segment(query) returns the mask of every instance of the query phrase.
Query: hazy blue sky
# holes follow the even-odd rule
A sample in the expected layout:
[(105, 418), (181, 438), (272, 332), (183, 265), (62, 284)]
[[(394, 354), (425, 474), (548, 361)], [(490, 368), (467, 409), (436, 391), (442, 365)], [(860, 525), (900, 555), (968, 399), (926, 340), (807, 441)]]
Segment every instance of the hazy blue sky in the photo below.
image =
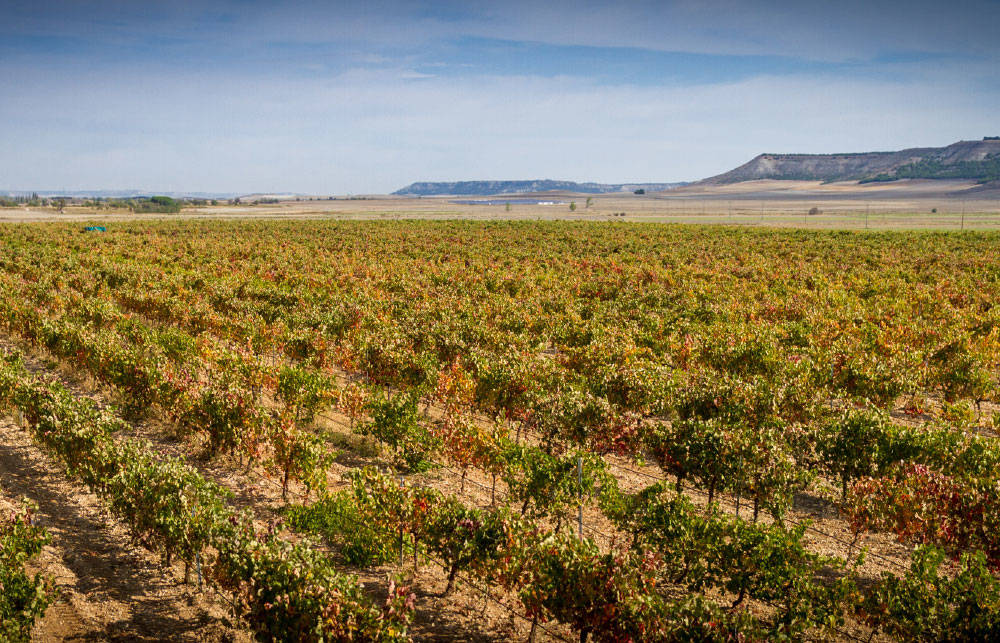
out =
[(259, 2), (252, 0), (206, 0), (191, 3), (6, 1), (0, 5), (0, 189), (64, 189), (133, 188), (157, 191), (288, 191), (323, 194), (389, 192), (415, 180), (550, 178), (602, 182), (692, 180), (724, 171), (762, 152), (819, 152), (888, 150), (1000, 135), (1000, 2), (745, 1), (612, 2), (403, 2)]

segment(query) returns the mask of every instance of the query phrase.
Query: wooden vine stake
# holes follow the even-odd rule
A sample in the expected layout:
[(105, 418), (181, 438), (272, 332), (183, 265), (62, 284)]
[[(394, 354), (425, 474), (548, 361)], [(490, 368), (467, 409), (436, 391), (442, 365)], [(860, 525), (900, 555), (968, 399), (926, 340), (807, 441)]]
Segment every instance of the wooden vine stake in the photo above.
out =
[(581, 541), (583, 538), (583, 509), (582, 486), (582, 456), (578, 456), (578, 537)]

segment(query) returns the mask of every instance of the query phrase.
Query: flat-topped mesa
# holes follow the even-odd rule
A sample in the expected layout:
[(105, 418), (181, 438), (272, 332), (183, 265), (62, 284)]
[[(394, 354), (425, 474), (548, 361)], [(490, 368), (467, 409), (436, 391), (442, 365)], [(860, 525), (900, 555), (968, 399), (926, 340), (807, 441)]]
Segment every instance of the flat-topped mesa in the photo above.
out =
[(1000, 140), (988, 138), (981, 141), (961, 141), (942, 148), (914, 148), (891, 152), (846, 153), (832, 154), (781, 154), (765, 153), (728, 172), (703, 180), (700, 184), (715, 185), (757, 180), (857, 181), (892, 180), (903, 178), (964, 178), (980, 180), (994, 180), (1000, 164)]
[(523, 194), (549, 192), (569, 192), (589, 194), (600, 194), (620, 192), (634, 192), (639, 189), (649, 192), (668, 190), (684, 183), (625, 183), (617, 184), (587, 183), (559, 180), (483, 180), (479, 181), (433, 182), (415, 182), (393, 193), (395, 195), (420, 196), (491, 196), (509, 194)]

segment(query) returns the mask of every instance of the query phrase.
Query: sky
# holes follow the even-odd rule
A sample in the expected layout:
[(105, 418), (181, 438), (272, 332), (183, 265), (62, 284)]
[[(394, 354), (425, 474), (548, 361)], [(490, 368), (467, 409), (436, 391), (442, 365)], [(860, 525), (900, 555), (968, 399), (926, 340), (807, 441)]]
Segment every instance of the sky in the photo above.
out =
[(696, 180), (726, 171), (763, 152), (853, 152), (943, 145), (1000, 133), (1000, 0), (879, 2), (875, 0), (769, 2), (717, 0), (606, 2), (575, 1), (327, 2), (204, 0), (198, 2), (2, 0), (0, 9), (0, 190), (134, 189), (169, 192), (384, 194), (415, 181), (554, 179), (616, 183)]

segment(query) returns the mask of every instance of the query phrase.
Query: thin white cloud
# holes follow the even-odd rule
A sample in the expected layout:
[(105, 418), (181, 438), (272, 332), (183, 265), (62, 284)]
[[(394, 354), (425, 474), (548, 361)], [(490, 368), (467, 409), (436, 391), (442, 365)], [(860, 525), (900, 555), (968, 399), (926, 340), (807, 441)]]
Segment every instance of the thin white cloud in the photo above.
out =
[[(958, 139), (995, 135), (1000, 89), (995, 25), (1000, 21), (1000, 3), (914, 1), (905, 7), (863, 1), (776, 3), (734, 1), (501, 3), (471, 0), (442, 9), (441, 3), (221, 3), (66, 2), (7, 3), (0, 16), (21, 35), (54, 38), (35, 48), (10, 48), (0, 63), (0, 188), (135, 188), (204, 191), (386, 192), (419, 179), (544, 178), (608, 181), (664, 181), (701, 178), (730, 168), (763, 151), (835, 152), (947, 144)], [(855, 71), (812, 77), (799, 73), (776, 76), (766, 71), (739, 82), (658, 85), (599, 84), (584, 67), (553, 78), (513, 75), (474, 76), (461, 54), (427, 63), (427, 54), (471, 36), (546, 43), (724, 54), (774, 55), (824, 61), (866, 60), (889, 54), (909, 54)], [(947, 54), (932, 63), (921, 63), (920, 52)]]
[(841, 79), (761, 78), (735, 83), (687, 88), (620, 87), (611, 91), (570, 78), (497, 77), (474, 80), (434, 78), (407, 82), (393, 70), (355, 70), (320, 83), (297, 80), (273, 80), (256, 84), (237, 79), (210, 78), (194, 86), (187, 77), (127, 78), (111, 86), (67, 79), (48, 87), (28, 87), (0, 106), (0, 118), (23, 126), (0, 134), (0, 144), (19, 153), (0, 157), (0, 174), (11, 187), (83, 189), (97, 187), (241, 191), (274, 190), (325, 193), (388, 192), (414, 180), (541, 177), (607, 181), (696, 179), (725, 170), (762, 151), (836, 152), (945, 144), (991, 132), (996, 95), (961, 92), (944, 78), (925, 86)]

